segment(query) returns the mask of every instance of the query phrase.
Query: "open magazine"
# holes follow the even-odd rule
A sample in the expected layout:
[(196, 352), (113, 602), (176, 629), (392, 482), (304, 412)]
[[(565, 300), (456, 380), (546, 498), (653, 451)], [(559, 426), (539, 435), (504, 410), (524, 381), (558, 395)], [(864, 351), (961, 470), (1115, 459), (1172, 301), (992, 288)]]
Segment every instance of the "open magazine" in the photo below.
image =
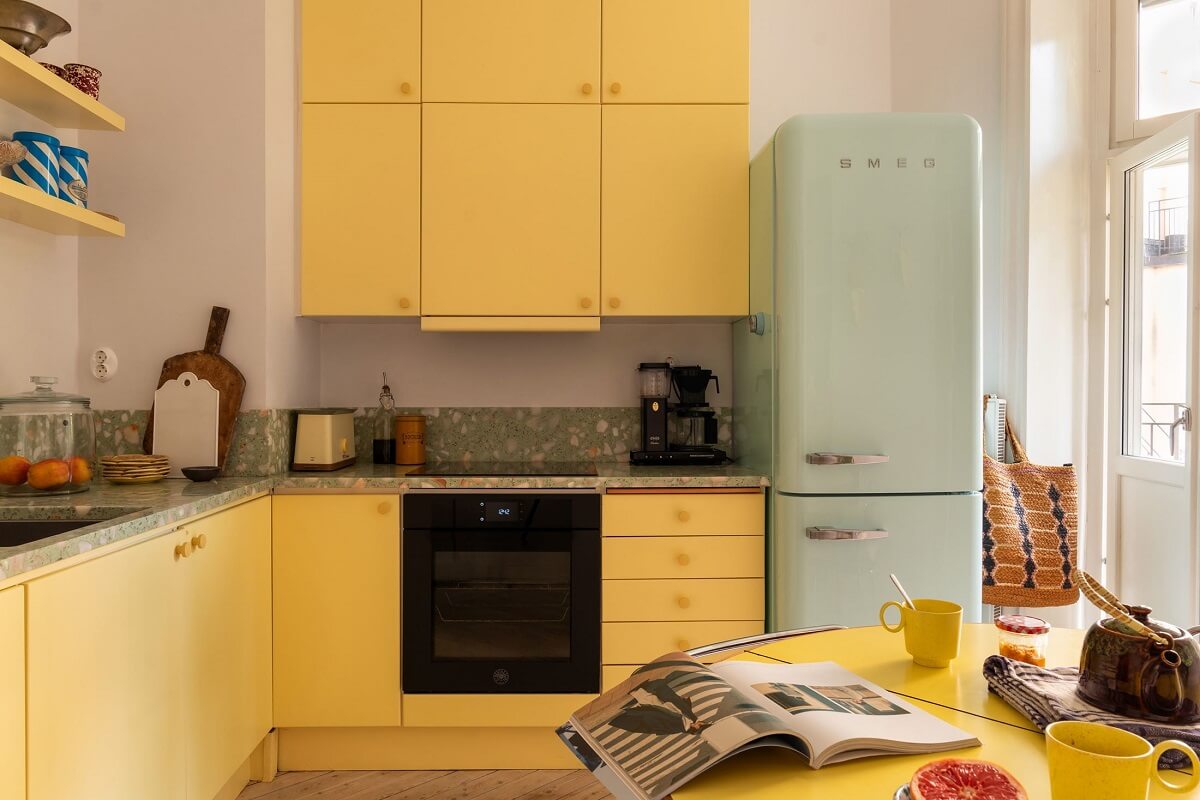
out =
[(557, 733), (584, 765), (620, 800), (658, 800), (729, 756), (760, 746), (785, 746), (805, 756), (813, 768), (850, 759), (892, 753), (931, 753), (979, 745), (977, 738), (929, 714), (831, 662), (780, 665), (735, 660), (707, 666), (680, 651), (662, 657), (637, 670), (630, 678), (577, 711)]

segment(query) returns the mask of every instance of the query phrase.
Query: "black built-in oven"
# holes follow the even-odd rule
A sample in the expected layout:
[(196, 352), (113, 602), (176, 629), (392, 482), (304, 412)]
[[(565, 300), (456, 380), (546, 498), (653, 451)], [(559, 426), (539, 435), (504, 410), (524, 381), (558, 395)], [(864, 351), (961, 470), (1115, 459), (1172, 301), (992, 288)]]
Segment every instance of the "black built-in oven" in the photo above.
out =
[(409, 492), (404, 498), (402, 686), (406, 693), (598, 693), (600, 686), (601, 591), (600, 496), (594, 492), (509, 492), (461, 493), (439, 490), (428, 493)]

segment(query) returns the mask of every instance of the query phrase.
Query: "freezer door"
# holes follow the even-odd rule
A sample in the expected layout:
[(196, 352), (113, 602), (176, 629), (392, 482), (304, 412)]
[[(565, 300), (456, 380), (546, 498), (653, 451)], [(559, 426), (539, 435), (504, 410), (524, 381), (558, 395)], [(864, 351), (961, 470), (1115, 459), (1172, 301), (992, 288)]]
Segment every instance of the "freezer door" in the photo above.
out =
[(978, 621), (981, 604), (981, 495), (886, 497), (792, 497), (775, 495), (773, 499), (769, 571), (770, 631), (824, 624), (860, 626), (877, 624), (880, 605), (898, 596), (887, 575), (895, 572), (913, 597), (948, 599), (964, 606), (964, 621)]
[(779, 448), (774, 486), (792, 494), (927, 493), (978, 491), (982, 488), (981, 444), (982, 412), (980, 298), (981, 253), (980, 134), (977, 124), (967, 116), (946, 114), (873, 114), (869, 115), (806, 115), (787, 121), (775, 136), (775, 254)]

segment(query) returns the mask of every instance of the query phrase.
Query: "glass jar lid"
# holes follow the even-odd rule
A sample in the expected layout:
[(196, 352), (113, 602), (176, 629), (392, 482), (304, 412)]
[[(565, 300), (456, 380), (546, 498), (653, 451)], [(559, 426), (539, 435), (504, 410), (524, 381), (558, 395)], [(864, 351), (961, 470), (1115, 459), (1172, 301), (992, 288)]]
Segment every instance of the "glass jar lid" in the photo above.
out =
[(1050, 625), (1043, 619), (1031, 616), (1021, 615), (1005, 615), (999, 617), (995, 623), (997, 628), (1013, 633), (1031, 635), (1049, 633)]
[(54, 391), (53, 387), (58, 381), (57, 377), (45, 376), (31, 376), (30, 380), (36, 386), (34, 390), (13, 395), (0, 397), (0, 411), (16, 411), (41, 413), (71, 411), (81, 411), (90, 408), (90, 398), (84, 396)]

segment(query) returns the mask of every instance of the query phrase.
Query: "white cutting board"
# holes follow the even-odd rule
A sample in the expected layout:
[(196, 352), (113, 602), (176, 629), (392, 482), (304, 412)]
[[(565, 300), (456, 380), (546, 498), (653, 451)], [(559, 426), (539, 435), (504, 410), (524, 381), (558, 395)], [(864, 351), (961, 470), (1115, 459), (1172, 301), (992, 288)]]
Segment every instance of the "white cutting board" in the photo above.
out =
[(178, 378), (166, 381), (154, 394), (154, 423), (153, 454), (166, 456), (169, 461), (170, 477), (182, 477), (181, 467), (217, 465), (220, 393), (208, 380), (199, 379), (192, 372), (184, 372)]

